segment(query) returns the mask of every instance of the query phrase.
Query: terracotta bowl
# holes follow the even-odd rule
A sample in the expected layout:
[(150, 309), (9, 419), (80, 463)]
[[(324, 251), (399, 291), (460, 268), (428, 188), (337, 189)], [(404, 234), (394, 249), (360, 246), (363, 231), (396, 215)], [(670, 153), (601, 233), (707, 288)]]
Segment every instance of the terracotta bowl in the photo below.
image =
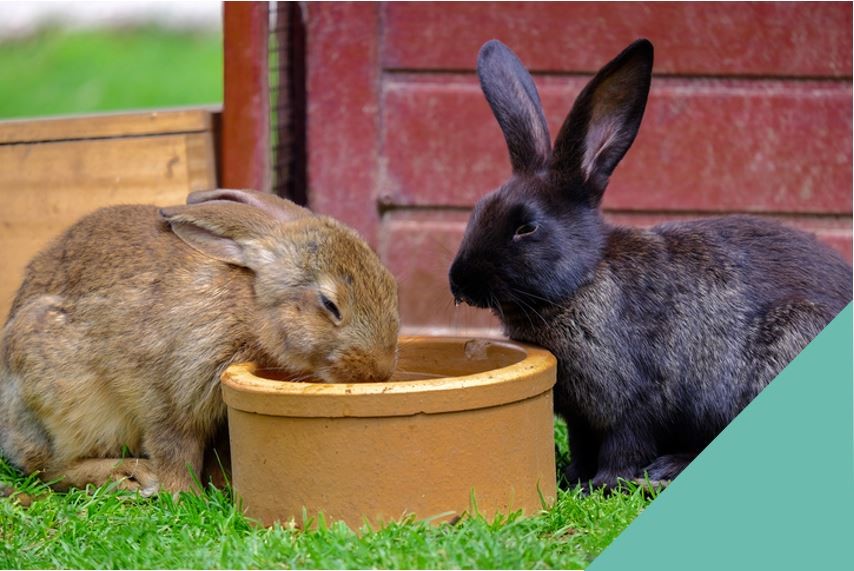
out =
[(287, 381), (250, 363), (231, 366), (222, 376), (223, 397), (227, 405), (232, 459), (232, 484), (248, 515), (266, 524), (294, 519), (299, 526), (305, 513), (310, 517), (321, 511), (326, 519), (342, 520), (352, 527), (396, 520), (410, 513), (422, 519), (446, 520), (472, 508), (472, 498), (479, 512), (488, 516), (520, 509), (533, 514), (555, 498), (552, 390), (556, 376), (556, 359), (544, 349), (513, 343), (462, 338), (402, 337), (398, 371), (388, 383), (330, 384)]

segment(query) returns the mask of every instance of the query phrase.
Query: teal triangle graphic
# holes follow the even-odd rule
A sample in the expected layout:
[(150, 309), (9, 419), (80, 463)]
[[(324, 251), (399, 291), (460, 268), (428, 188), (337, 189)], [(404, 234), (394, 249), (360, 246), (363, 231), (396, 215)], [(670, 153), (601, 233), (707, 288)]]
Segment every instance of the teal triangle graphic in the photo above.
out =
[(854, 370), (852, 363), (852, 307), (850, 303), (825, 329), (611, 545), (588, 567), (594, 571), (653, 568), (662, 571), (720, 569), (854, 569)]

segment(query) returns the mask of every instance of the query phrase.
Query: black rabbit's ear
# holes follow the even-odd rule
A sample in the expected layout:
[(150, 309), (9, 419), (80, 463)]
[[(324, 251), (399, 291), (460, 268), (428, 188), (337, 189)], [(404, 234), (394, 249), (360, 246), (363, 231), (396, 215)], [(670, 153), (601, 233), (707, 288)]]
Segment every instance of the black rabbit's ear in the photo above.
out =
[(553, 171), (559, 180), (568, 184), (581, 182), (582, 198), (595, 207), (600, 202), (610, 176), (633, 142), (638, 131), (646, 104), (651, 81), (653, 61), (653, 45), (645, 38), (633, 43), (600, 70), (581, 92), (557, 136), (553, 157)]
[(478, 56), (477, 70), (483, 92), (503, 132), (509, 151), (513, 171), (519, 173), (533, 172), (544, 166), (549, 157), (551, 148), (550, 137), (539, 96), (531, 76), (516, 55), (506, 46), (497, 40), (491, 40), (482, 46)]

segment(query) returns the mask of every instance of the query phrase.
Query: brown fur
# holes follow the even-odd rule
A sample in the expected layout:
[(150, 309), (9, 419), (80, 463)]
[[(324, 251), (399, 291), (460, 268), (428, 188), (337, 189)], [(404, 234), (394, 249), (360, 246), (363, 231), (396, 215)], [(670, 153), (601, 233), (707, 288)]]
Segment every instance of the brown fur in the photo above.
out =
[[(151, 206), (119, 206), (102, 209), (82, 219), (31, 261), (4, 328), (0, 358), (0, 451), (24, 472), (40, 471), (46, 480), (61, 478), (60, 488), (121, 479), (126, 487), (149, 493), (158, 487), (173, 491), (191, 488), (192, 472), (201, 473), (205, 449), (224, 424), (225, 412), (218, 379), (229, 363), (252, 360), (299, 375), (314, 375), (329, 383), (388, 379), (394, 366), (398, 328), (396, 283), (368, 246), (349, 228), (273, 197), (246, 191), (215, 191), (190, 195), (189, 205), (161, 210)], [(320, 290), (341, 309), (340, 323), (321, 303)], [(223, 261), (222, 252), (238, 254), (239, 259)]]

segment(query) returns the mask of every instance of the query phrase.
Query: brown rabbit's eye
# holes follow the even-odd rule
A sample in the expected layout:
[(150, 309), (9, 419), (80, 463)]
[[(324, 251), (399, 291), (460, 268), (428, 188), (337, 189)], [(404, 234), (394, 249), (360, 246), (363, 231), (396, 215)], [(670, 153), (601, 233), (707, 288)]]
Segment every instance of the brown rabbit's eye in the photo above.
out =
[(320, 296), (320, 300), (326, 310), (334, 317), (336, 321), (340, 321), (341, 317), (340, 311), (336, 304), (326, 297), (325, 295), (321, 294)]
[(521, 225), (516, 229), (514, 237), (521, 237), (529, 235), (533, 233), (538, 229), (538, 225), (531, 223), (528, 223)]

